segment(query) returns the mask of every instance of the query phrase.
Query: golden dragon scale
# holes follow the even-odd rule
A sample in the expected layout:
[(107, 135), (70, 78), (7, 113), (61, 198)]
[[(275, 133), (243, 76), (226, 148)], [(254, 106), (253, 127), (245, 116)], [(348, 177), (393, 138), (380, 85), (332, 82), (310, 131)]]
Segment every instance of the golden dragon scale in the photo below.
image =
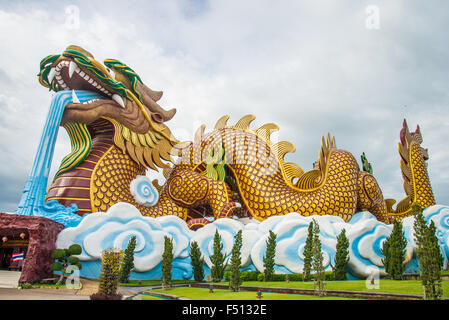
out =
[[(427, 152), (419, 146), (422, 140), (419, 131), (410, 134), (405, 123), (399, 149), (406, 196), (398, 205), (396, 210), (392, 209), (393, 200), (384, 200), (381, 190), (373, 175), (360, 170), (356, 160), (352, 154), (344, 150), (337, 149), (333, 138), (323, 139), (316, 167), (306, 173), (296, 164), (284, 162), (285, 153), (294, 151), (294, 146), (287, 142), (271, 143), (269, 134), (277, 128), (273, 123), (254, 130), (241, 124), (220, 127), (221, 120), (213, 132), (204, 135), (202, 127), (194, 142), (183, 148), (177, 163), (167, 172), (167, 181), (159, 190), (159, 200), (153, 207), (146, 207), (136, 202), (129, 189), (130, 182), (138, 176), (145, 174), (145, 167), (134, 160), (127, 149), (123, 150), (114, 143), (114, 130), (108, 121), (103, 120), (102, 135), (97, 135), (90, 156), (76, 168), (57, 177), (48, 191), (47, 200), (55, 199), (66, 205), (74, 202), (78, 204), (81, 213), (105, 211), (115, 203), (124, 201), (135, 205), (143, 215), (152, 216), (175, 215), (188, 221), (192, 229), (207, 224), (206, 213), (213, 214), (214, 218), (231, 217), (242, 212), (261, 221), (270, 217), (295, 212), (305, 216), (314, 215), (336, 215), (348, 221), (356, 212), (366, 210), (372, 213), (380, 222), (391, 223), (393, 219), (401, 219), (411, 214), (411, 204), (418, 202), (423, 208), (435, 204), (425, 162)], [(227, 179), (220, 181), (208, 177), (206, 173), (206, 156), (220, 149), (224, 150)], [(236, 209), (238, 202), (243, 208)], [(244, 120), (255, 117), (247, 116)]]
[[(369, 211), (380, 221), (388, 223), (411, 215), (411, 207), (415, 202), (424, 208), (435, 204), (426, 165), (427, 151), (421, 147), (422, 138), (419, 126), (415, 132), (410, 132), (405, 121), (400, 134), (399, 151), (405, 196), (393, 210), (394, 200), (384, 198), (381, 190), (364, 155), (362, 155), (363, 171), (351, 153), (337, 148), (334, 136), (322, 137), (317, 161), (312, 170), (305, 172), (299, 165), (284, 161), (285, 154), (296, 151), (292, 143), (285, 141), (275, 143), (270, 140), (271, 133), (279, 129), (276, 124), (270, 123), (254, 129), (249, 126), (256, 116), (247, 115), (232, 125), (227, 125), (229, 116), (220, 117), (212, 131), (206, 134), (204, 125), (199, 128), (193, 142), (181, 144), (173, 137), (165, 123), (174, 116), (176, 109), (166, 111), (156, 103), (163, 94), (145, 86), (131, 68), (114, 59), (104, 61), (111, 70), (104, 67), (82, 48), (71, 46), (61, 55), (48, 56), (41, 62), (40, 83), (53, 90), (92, 90), (105, 95), (104, 100), (81, 103), (76, 101), (66, 106), (61, 124), (67, 131), (72, 141), (72, 153), (64, 158), (45, 199), (56, 200), (66, 206), (75, 203), (78, 207), (78, 214), (82, 215), (93, 212), (104, 212), (117, 202), (128, 202), (137, 207), (143, 215), (155, 217), (173, 214), (185, 220), (192, 229), (208, 224), (211, 215), (214, 219), (234, 216), (255, 218), (260, 221), (270, 217), (295, 212), (305, 216), (316, 215), (336, 215), (347, 221), (358, 211)], [(144, 175), (148, 168), (156, 170), (162, 167), (166, 181), (162, 187), (154, 180), (160, 198), (154, 206), (146, 206), (138, 203), (130, 192), (130, 184), (138, 175)], [(178, 156), (176, 163), (171, 156)]]

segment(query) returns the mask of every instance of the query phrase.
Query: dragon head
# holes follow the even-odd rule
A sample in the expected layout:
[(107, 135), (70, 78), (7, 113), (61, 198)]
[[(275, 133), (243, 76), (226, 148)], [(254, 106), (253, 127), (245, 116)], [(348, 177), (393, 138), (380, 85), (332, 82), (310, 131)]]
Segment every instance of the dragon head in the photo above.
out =
[(61, 123), (62, 127), (66, 123), (72, 122), (89, 124), (103, 117), (112, 118), (136, 133), (145, 133), (149, 130), (161, 131), (165, 127), (162, 123), (169, 120), (176, 114), (176, 109), (165, 110), (156, 103), (162, 96), (162, 91), (153, 91), (143, 83), (138, 75), (129, 67), (115, 59), (106, 59), (103, 65), (94, 58), (92, 54), (80, 47), (71, 45), (60, 55), (49, 55), (40, 62), (39, 83), (53, 91), (68, 90), (84, 90), (96, 92), (102, 95), (104, 99), (89, 101), (82, 103), (76, 103), (77, 99), (75, 94), (73, 103), (66, 106)]
[[(106, 122), (116, 130), (113, 138), (115, 145), (128, 154), (137, 163), (145, 167), (154, 169), (166, 167), (161, 158), (167, 161), (174, 162), (170, 155), (179, 155), (179, 149), (174, 148), (179, 142), (173, 136), (164, 122), (169, 120), (176, 114), (176, 109), (164, 110), (157, 102), (162, 96), (162, 91), (153, 91), (143, 83), (138, 75), (129, 67), (115, 59), (105, 59), (104, 65), (94, 59), (92, 54), (80, 47), (71, 45), (61, 55), (49, 55), (40, 62), (39, 82), (44, 86), (56, 92), (63, 90), (72, 90), (72, 103), (65, 106), (60, 125), (67, 129), (72, 143), (72, 153), (63, 159), (60, 169), (57, 174), (69, 171), (81, 163), (90, 151), (91, 141), (98, 133), (106, 131), (100, 127)], [(76, 94), (76, 90), (90, 91), (99, 94), (103, 98), (80, 102)], [(78, 130), (72, 130), (73, 126), (77, 126)], [(81, 136), (78, 132), (85, 132)]]

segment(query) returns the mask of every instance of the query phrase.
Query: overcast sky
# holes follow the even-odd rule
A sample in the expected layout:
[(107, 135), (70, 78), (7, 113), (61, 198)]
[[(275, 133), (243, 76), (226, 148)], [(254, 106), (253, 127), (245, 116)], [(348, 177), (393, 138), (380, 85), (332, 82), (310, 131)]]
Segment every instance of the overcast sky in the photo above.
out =
[[(60, 54), (71, 43), (89, 50), (100, 62), (107, 58), (116, 58), (132, 67), (152, 89), (165, 91), (160, 103), (165, 108), (177, 108), (177, 115), (167, 124), (179, 139), (191, 140), (195, 129), (204, 123), (209, 131), (221, 115), (230, 114), (232, 124), (249, 112), (257, 116), (254, 126), (273, 121), (281, 127), (275, 138), (290, 141), (296, 145), (296, 153), (286, 155), (286, 160), (296, 162), (308, 171), (317, 157), (321, 136), (329, 132), (335, 136), (338, 147), (352, 152), (359, 162), (361, 153), (365, 152), (385, 197), (399, 200), (404, 198), (397, 146), (404, 116), (412, 130), (420, 124), (424, 140), (422, 146), (429, 149), (428, 168), (437, 203), (449, 205), (449, 81), (449, 42), (447, 37), (449, 4), (446, 0), (423, 1), (397, 0), (346, 1), (190, 0), (166, 1), (54, 1), (0, 1), (0, 211), (13, 211), (19, 202), (22, 190), (31, 167), (51, 100), (51, 93), (37, 82), (40, 60), (50, 54)], [(61, 160), (71, 150), (67, 134), (62, 128), (59, 133), (50, 176), (55, 174)]]

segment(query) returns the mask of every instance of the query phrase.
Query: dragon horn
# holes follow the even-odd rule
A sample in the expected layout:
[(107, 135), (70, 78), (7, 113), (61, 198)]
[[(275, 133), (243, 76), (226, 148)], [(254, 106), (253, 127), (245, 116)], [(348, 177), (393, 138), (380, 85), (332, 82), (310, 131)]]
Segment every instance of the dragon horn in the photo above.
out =
[(157, 120), (160, 122), (164, 122), (170, 120), (174, 116), (176, 112), (175, 108), (168, 110), (163, 109), (160, 105), (155, 102), (159, 100), (163, 93), (162, 91), (154, 91), (149, 88), (142, 83), (138, 82), (136, 83), (137, 89), (141, 94), (144, 105), (150, 110), (153, 115), (156, 115)]

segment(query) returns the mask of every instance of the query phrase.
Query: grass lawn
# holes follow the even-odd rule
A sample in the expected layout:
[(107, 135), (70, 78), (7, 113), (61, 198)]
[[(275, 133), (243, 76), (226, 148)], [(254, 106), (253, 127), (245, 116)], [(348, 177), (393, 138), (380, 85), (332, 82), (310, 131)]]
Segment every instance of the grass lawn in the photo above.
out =
[[(415, 294), (422, 295), (423, 293), (422, 285), (420, 280), (385, 280), (381, 279), (379, 282), (379, 289), (370, 289), (366, 287), (366, 280), (336, 281), (326, 281), (326, 290), (342, 290), (355, 291), (378, 292), (398, 293), (409, 294)], [(241, 285), (256, 286), (285, 287), (290, 288), (298, 288), (313, 289), (313, 282), (291, 281), (289, 283), (281, 281), (277, 282), (246, 281)], [(449, 281), (442, 281), (443, 296), (449, 297)], [(222, 284), (226, 284), (223, 281)]]
[(152, 294), (146, 294), (141, 296), (141, 300), (165, 300), (167, 299), (163, 298), (151, 295)]
[[(141, 284), (139, 284), (138, 280), (131, 280), (127, 283), (119, 283), (120, 286), (146, 286), (161, 285), (161, 280), (141, 280)], [(192, 283), (196, 281), (192, 280), (172, 280), (172, 284), (177, 284)]]
[[(165, 290), (161, 289), (156, 289), (151, 291), (165, 293), (188, 298), (194, 300), (257, 300), (257, 292), (241, 291), (235, 292), (225, 289), (214, 289), (214, 293), (209, 293), (209, 288), (198, 288), (181, 287), (177, 288), (173, 288)], [(262, 299), (265, 300), (354, 300), (354, 299), (334, 297), (321, 297), (310, 295), (284, 294), (285, 293), (266, 293), (262, 292)], [(155, 297), (147, 296), (142, 296), (142, 300), (149, 300)]]

